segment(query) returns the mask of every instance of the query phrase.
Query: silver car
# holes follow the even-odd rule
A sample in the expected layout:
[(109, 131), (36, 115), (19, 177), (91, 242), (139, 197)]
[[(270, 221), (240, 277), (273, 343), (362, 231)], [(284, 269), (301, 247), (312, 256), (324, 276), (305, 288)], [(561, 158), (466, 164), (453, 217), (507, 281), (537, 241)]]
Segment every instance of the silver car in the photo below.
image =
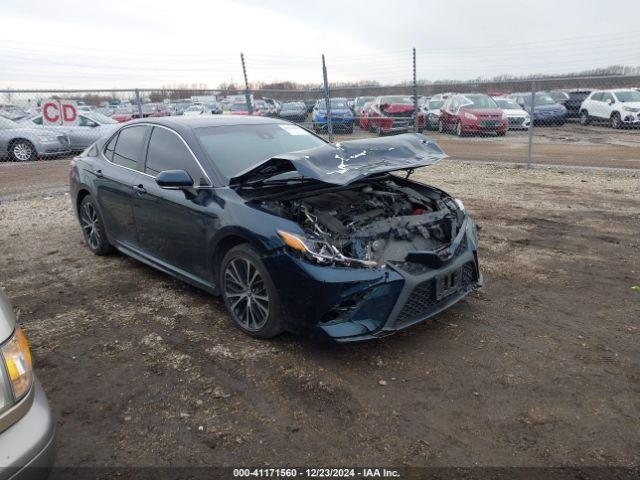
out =
[(35, 160), (39, 157), (43, 157), (67, 154), (71, 151), (68, 137), (65, 134), (57, 132), (47, 128), (36, 128), (36, 126), (30, 126), (23, 123), (18, 123), (2, 117), (0, 117), (0, 159), (9, 159), (15, 161), (28, 161)]
[(0, 480), (30, 478), (46, 478), (49, 469), (53, 464), (55, 452), (55, 420), (46, 396), (32, 369), (31, 356), (28, 344), (23, 332), (17, 325), (13, 310), (4, 293), (0, 290)]
[(78, 125), (48, 126), (43, 126), (42, 114), (38, 114), (24, 119), (21, 123), (38, 128), (45, 128), (68, 136), (70, 143), (70, 147), (72, 151), (81, 151), (91, 145), (102, 137), (110, 135), (120, 125), (117, 121), (97, 111), (80, 111), (78, 115), (79, 119)]

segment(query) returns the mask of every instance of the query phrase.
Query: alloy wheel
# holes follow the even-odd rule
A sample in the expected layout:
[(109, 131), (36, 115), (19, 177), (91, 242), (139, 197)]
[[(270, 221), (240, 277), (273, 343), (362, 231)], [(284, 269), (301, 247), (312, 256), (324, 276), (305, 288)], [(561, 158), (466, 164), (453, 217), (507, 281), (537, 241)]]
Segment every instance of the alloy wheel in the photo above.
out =
[(89, 201), (83, 205), (81, 215), (81, 224), (88, 244), (92, 250), (97, 250), (100, 244), (101, 236), (100, 226), (97, 213), (94, 206)]
[(250, 259), (235, 257), (227, 264), (224, 274), (224, 293), (231, 311), (236, 321), (245, 329), (251, 331), (258, 331), (267, 323), (269, 312), (269, 297), (266, 285), (256, 265)]
[(30, 160), (33, 156), (33, 150), (31, 146), (27, 143), (23, 142), (19, 142), (14, 145), (12, 151), (15, 158), (19, 161), (26, 161)]

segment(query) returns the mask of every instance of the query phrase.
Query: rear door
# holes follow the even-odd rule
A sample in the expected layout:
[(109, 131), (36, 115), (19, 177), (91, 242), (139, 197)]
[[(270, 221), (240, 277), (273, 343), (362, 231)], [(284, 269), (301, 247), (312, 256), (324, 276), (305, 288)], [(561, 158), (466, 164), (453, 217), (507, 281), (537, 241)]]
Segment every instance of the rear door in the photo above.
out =
[[(134, 215), (138, 234), (140, 249), (155, 260), (184, 273), (206, 280), (209, 275), (209, 261), (207, 257), (207, 236), (212, 230), (211, 226), (218, 223), (218, 217), (213, 212), (217, 206), (212, 204), (211, 182), (200, 166), (185, 142), (177, 133), (166, 127), (154, 126), (150, 136), (146, 156), (143, 179), (139, 186), (134, 206)], [(189, 173), (198, 188), (183, 190), (169, 190), (160, 188), (155, 181), (155, 177), (164, 170), (184, 170)]]
[(149, 130), (149, 126), (141, 125), (134, 125), (122, 129), (106, 144), (103, 154), (108, 160), (94, 166), (93, 174), (95, 178), (94, 183), (98, 192), (97, 199), (110, 240), (125, 246), (137, 247), (137, 238), (133, 212), (134, 191), (133, 186), (139, 183), (140, 172), (143, 150)]
[(603, 92), (598, 92), (593, 94), (589, 103), (588, 110), (589, 115), (591, 116), (600, 118), (603, 117), (604, 113), (602, 105)]

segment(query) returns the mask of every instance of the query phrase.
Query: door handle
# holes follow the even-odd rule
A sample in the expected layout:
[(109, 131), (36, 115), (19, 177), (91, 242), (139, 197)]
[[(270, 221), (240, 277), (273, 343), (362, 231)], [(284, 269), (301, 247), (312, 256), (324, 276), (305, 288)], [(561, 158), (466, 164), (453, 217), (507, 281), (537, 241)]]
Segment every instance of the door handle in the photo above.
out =
[(133, 189), (134, 189), (137, 195), (142, 195), (146, 193), (146, 190), (142, 184), (137, 184), (139, 185), (133, 185)]

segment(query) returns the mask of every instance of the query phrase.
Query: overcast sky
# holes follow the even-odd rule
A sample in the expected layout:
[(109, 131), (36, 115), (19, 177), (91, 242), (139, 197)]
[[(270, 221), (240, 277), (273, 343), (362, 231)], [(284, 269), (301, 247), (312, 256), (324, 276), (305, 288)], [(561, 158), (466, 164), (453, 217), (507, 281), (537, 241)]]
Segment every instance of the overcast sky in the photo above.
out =
[(559, 74), (615, 64), (640, 65), (640, 0), (482, 0), (339, 1), (271, 0), (202, 1), (114, 0), (95, 2), (82, 0), (2, 0), (0, 7), (0, 87), (29, 88), (103, 88), (156, 87), (183, 83), (216, 86), (221, 82), (242, 82), (239, 52), (245, 53), (250, 81), (288, 80), (321, 83), (321, 53), (326, 55), (330, 81), (377, 80), (383, 84), (411, 80), (411, 48), (415, 46), (418, 53), (418, 77), (431, 80), (484, 78), (502, 74)]

